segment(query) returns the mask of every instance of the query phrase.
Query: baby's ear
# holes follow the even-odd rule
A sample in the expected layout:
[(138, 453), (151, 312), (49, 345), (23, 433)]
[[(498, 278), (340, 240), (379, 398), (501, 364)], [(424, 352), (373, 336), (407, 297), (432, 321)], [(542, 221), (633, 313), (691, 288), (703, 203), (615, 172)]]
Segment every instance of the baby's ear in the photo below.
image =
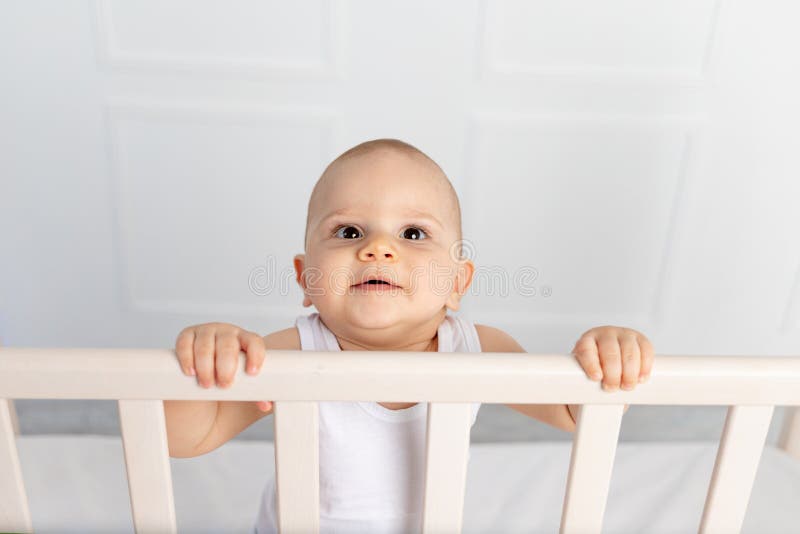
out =
[(305, 294), (306, 289), (305, 282), (304, 274), (305, 262), (305, 254), (296, 254), (293, 261), (296, 274), (296, 279), (301, 288), (304, 292), (303, 307), (307, 307), (312, 305), (311, 301), (307, 294)]
[(447, 299), (446, 306), (456, 312), (460, 306), (460, 299), (466, 292), (472, 282), (475, 268), (471, 260), (465, 259), (456, 263), (456, 275), (454, 279), (454, 285), (453, 290)]
[(474, 263), (470, 259), (465, 259), (460, 262), (458, 266), (458, 271), (457, 284), (458, 292), (462, 295), (466, 293), (472, 282), (475, 269)]
[(303, 273), (305, 262), (305, 254), (298, 254), (294, 256), (293, 262), (296, 274), (296, 279), (299, 284), (304, 288), (304, 284)]

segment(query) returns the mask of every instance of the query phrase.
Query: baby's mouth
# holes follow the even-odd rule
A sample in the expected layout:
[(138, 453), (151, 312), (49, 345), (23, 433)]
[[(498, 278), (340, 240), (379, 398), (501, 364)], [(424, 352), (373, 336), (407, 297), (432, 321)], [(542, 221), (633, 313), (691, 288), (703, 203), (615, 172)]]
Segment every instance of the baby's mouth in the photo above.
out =
[(375, 274), (364, 278), (362, 282), (353, 285), (352, 287), (367, 289), (390, 289), (399, 288), (401, 287), (393, 283), (392, 284), (392, 279), (389, 275)]

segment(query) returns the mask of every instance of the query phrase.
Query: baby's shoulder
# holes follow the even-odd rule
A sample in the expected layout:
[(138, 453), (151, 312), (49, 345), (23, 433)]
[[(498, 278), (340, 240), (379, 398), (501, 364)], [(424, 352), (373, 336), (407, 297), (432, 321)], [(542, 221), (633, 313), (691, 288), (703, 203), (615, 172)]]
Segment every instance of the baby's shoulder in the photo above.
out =
[(482, 352), (526, 352), (512, 336), (500, 329), (485, 325), (476, 324), (474, 326), (479, 338)]
[(293, 326), (285, 329), (273, 332), (263, 337), (266, 349), (269, 350), (301, 350), (301, 345), (299, 333), (296, 327)]

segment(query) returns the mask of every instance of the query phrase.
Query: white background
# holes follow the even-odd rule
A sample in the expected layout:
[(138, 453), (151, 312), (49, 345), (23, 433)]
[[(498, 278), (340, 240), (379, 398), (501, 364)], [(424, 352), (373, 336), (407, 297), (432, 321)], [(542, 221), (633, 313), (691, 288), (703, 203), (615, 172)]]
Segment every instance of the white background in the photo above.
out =
[[(418, 146), (443, 166), (461, 198), (464, 232), (479, 273), (461, 310), (474, 321), (505, 329), (530, 352), (568, 353), (585, 329), (609, 323), (644, 331), (660, 354), (800, 354), (800, 145), (798, 141), (800, 78), (800, 5), (791, 1), (633, 0), (578, 1), (296, 2), (4, 1), (0, 11), (0, 336), (8, 346), (171, 347), (183, 326), (210, 321), (232, 322), (264, 334), (293, 325), (295, 316), (306, 313), (290, 260), (301, 251), (308, 194), (327, 163), (348, 147), (375, 137), (397, 137)], [(633, 407), (623, 422), (622, 438), (719, 435), (725, 412), (721, 409)], [(107, 431), (116, 416), (115, 403), (19, 401), (22, 433), (46, 429)], [(486, 440), (558, 434), (501, 407), (484, 406), (475, 431)], [(250, 275), (270, 271), (275, 280), (268, 295), (253, 290)], [(532, 297), (515, 290), (514, 275), (536, 272)], [(505, 294), (497, 281), (498, 271), (510, 282)], [(271, 422), (242, 436), (270, 431)]]

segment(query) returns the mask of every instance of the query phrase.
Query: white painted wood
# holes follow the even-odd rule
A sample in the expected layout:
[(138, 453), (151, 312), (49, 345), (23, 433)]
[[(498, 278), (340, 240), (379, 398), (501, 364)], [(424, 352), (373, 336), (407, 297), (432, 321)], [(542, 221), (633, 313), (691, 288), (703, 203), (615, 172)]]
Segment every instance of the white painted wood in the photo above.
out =
[(781, 434), (777, 443), (777, 447), (784, 450), (789, 454), (796, 458), (800, 459), (800, 407), (786, 407)]
[[(14, 436), (20, 435), (19, 424), (14, 401), (13, 399), (5, 399), (5, 402), (7, 402), (7, 407), (10, 420), (13, 431)], [(0, 339), (0, 347), (2, 347), (2, 339)]]
[(560, 530), (560, 534), (600, 533), (618, 440), (620, 426), (624, 409), (624, 405), (583, 405), (579, 411), (576, 431), (574, 436)]
[(276, 401), (274, 407), (276, 489), (279, 533), (304, 533), (317, 534), (319, 530), (319, 443), (318, 402), (290, 401)]
[(462, 529), (463, 509), (469, 453), (469, 445), (472, 414), (470, 403), (429, 403), (427, 417), (425, 484), (422, 522), (422, 533), (433, 534), (443, 532), (459, 533)]
[(16, 445), (16, 435), (12, 423), (12, 416), (13, 404), (7, 399), (0, 399), (0, 474), (0, 527), (1, 532), (22, 532), (29, 533), (33, 532), (31, 517)]
[(699, 532), (703, 534), (727, 534), (740, 531), (742, 526), (758, 466), (774, 409), (774, 406), (730, 406), (728, 412), (705, 504)]
[(154, 532), (173, 533), (177, 531), (165, 419), (162, 400), (120, 400), (118, 403), (122, 438), (128, 481), (134, 527), (137, 533), (147, 533)]
[[(573, 356), (558, 354), (502, 353), (448, 353), (404, 352), (400, 359), (391, 351), (343, 351), (333, 359), (329, 352), (299, 351), (270, 351), (259, 374), (251, 377), (244, 372), (245, 354), (241, 353), (233, 388), (201, 388), (194, 377), (183, 375), (173, 350), (77, 348), (62, 349), (2, 348), (0, 363), (0, 389), (7, 398), (135, 399), (152, 398), (261, 401), (266, 390), (277, 400), (322, 400), (355, 401), (377, 398), (385, 402), (429, 401), (440, 402), (614, 404), (701, 405), (800, 405), (800, 357), (743, 356), (659, 355), (649, 380), (632, 391), (605, 391), (587, 377)], [(63, 380), (66, 372), (72, 379)]]
[[(270, 351), (259, 376), (245, 375), (242, 352), (235, 388), (206, 390), (180, 371), (174, 351), (155, 349), (3, 349), (0, 353), (0, 390), (12, 398), (79, 398), (118, 399), (134, 520), (138, 531), (175, 532), (175, 520), (163, 406), (162, 399), (262, 400), (266, 390), (275, 401), (276, 469), (279, 521), (283, 532), (319, 532), (319, 469), (318, 400), (360, 401), (379, 398), (387, 402), (419, 401), (429, 403), (429, 460), (426, 467), (425, 531), (460, 529), (469, 441), (470, 402), (501, 403), (560, 403), (581, 405), (570, 464), (560, 532), (600, 532), (624, 404), (723, 404), (732, 400), (736, 406), (730, 410), (704, 514), (704, 526), (709, 533), (740, 526), (774, 404), (800, 406), (800, 357), (696, 356), (659, 355), (649, 381), (632, 391), (605, 392), (587, 377), (570, 355), (514, 353), (404, 353), (402, 358), (389, 351), (342, 351), (332, 358), (330, 352)], [(4, 464), (12, 471), (19, 461), (13, 456), (11, 415), (6, 401), (3, 412)], [(4, 495), (22, 495), (22, 477), (17, 473), (17, 480), (2, 487)], [(741, 511), (737, 516), (723, 511), (733, 508)]]
[(8, 405), (9, 415), (14, 435), (19, 436), (20, 434), (19, 423), (14, 401), (13, 399), (7, 399)]

